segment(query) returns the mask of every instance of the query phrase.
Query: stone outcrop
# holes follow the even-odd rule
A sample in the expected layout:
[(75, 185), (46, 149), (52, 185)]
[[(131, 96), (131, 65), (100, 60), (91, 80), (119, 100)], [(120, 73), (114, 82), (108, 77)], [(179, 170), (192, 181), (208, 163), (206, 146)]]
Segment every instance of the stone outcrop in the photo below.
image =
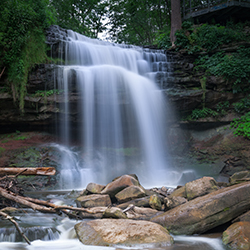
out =
[(240, 184), (218, 190), (206, 195), (199, 197), (181, 205), (174, 208), (168, 211), (161, 215), (152, 218), (151, 221), (158, 223), (162, 225), (168, 229), (171, 233), (176, 234), (187, 234), (187, 235), (203, 233), (215, 227), (223, 224), (230, 221), (244, 212), (250, 208), (250, 182), (246, 182), (241, 184)]
[(230, 247), (230, 249), (237, 250), (246, 250), (250, 249), (250, 222), (237, 222), (233, 224), (223, 232), (223, 235), (222, 240), (224, 244)]
[(168, 246), (173, 244), (173, 239), (165, 228), (155, 223), (144, 221), (136, 221), (127, 219), (125, 220), (121, 219), (117, 220), (113, 219), (104, 219), (100, 220), (84, 221), (75, 225), (75, 229), (78, 237), (81, 242), (86, 245), (109, 246), (115, 246), (119, 245), (130, 246), (134, 246), (138, 244), (147, 244), (147, 246), (151, 244), (154, 247), (159, 247)]

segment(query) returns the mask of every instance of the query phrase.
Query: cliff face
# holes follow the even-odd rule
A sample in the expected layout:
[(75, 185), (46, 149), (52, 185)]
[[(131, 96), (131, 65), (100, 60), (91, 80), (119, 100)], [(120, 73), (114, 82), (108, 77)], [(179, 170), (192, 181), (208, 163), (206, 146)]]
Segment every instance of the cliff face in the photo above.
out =
[[(168, 59), (171, 63), (165, 69), (169, 73), (168, 81), (163, 83), (161, 87), (168, 98), (171, 108), (175, 110), (177, 118), (174, 122), (170, 132), (171, 149), (171, 153), (175, 155), (177, 165), (197, 166), (199, 174), (202, 175), (202, 172), (208, 165), (212, 172), (218, 173), (218, 169), (224, 175), (229, 175), (237, 171), (250, 167), (250, 146), (249, 141), (239, 137), (234, 137), (233, 131), (229, 129), (231, 121), (238, 116), (233, 109), (233, 104), (244, 97), (244, 93), (233, 94), (231, 84), (221, 77), (207, 76), (204, 84), (204, 72), (198, 72), (194, 70), (196, 56), (192, 56), (187, 54), (168, 51), (167, 54)], [(24, 131), (39, 131), (54, 132), (59, 129), (60, 119), (60, 115), (65, 111), (60, 109), (60, 103), (64, 102), (62, 95), (55, 89), (55, 66), (51, 64), (42, 64), (35, 67), (29, 75), (29, 79), (27, 87), (27, 94), (25, 98), (25, 112), (21, 115), (16, 104), (14, 104), (11, 95), (4, 91), (0, 91), (0, 118), (1, 132), (12, 132), (17, 130)], [(190, 121), (185, 119), (195, 109), (200, 109), (204, 106), (217, 111), (218, 105), (226, 102), (228, 103), (226, 112), (215, 117), (209, 117)], [(53, 47), (53, 57), (57, 57), (57, 53), (62, 49), (59, 45), (59, 41), (67, 39), (66, 31), (55, 26), (48, 33), (47, 42), (49, 46)], [(73, 90), (69, 98), (71, 109), (71, 124), (77, 123), (77, 102), (79, 98), (77, 91)], [(183, 156), (188, 160), (183, 162)], [(233, 51), (233, 47), (227, 49)]]

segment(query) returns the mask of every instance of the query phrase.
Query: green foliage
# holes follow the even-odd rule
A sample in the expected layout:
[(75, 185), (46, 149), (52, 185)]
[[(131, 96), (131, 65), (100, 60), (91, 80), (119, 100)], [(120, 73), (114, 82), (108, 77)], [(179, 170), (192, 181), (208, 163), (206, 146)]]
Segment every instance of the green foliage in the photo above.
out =
[(205, 70), (207, 74), (222, 76), (229, 82), (233, 83), (232, 89), (234, 93), (240, 92), (246, 90), (250, 82), (250, 48), (240, 47), (236, 52), (229, 54), (224, 53), (226, 52), (218, 52), (210, 56), (208, 55), (200, 56), (198, 60), (195, 61), (197, 71), (201, 69)]
[[(165, 1), (159, 0), (108, 0), (109, 8), (108, 18), (109, 18), (109, 32), (111, 40), (120, 43), (124, 43), (138, 45), (153, 45), (157, 36), (165, 32), (169, 26), (170, 20), (170, 1), (168, 0)], [(162, 37), (160, 40), (164, 38)]]
[(107, 11), (107, 1), (97, 0), (86, 0), (82, 1), (76, 0), (51, 0), (50, 2), (56, 10), (57, 19), (58, 21), (58, 25), (63, 28), (70, 29), (90, 37), (97, 37), (97, 34), (106, 30), (106, 25), (103, 24)]
[(224, 115), (226, 114), (226, 110), (230, 107), (230, 105), (229, 101), (224, 101), (226, 102), (219, 102), (216, 107), (216, 110), (219, 114)]
[(215, 117), (218, 116), (218, 113), (209, 108), (203, 108), (201, 109), (194, 109), (191, 114), (187, 119), (190, 120), (196, 120), (202, 118), (211, 117), (211, 116)]
[(51, 90), (46, 90), (48, 91), (44, 90), (45, 91), (40, 90), (36, 91), (34, 95), (35, 96), (48, 97), (55, 94), (60, 94), (64, 91), (63, 90), (53, 89)]
[(238, 113), (243, 113), (247, 111), (248, 109), (249, 111), (250, 105), (250, 97), (248, 94), (248, 96), (244, 98), (240, 101), (236, 103), (233, 104), (234, 108), (234, 110)]
[(246, 40), (248, 38), (243, 31), (242, 33), (242, 28), (237, 27), (237, 28), (230, 26), (226, 26), (203, 24), (198, 26), (196, 25), (191, 26), (191, 22), (184, 22), (182, 26), (182, 30), (176, 31), (176, 40), (175, 45), (177, 46), (177, 50), (182, 49), (186, 49), (189, 54), (190, 54), (202, 51), (210, 52), (211, 51), (219, 48), (222, 44), (227, 44), (238, 41)]
[(49, 25), (55, 21), (53, 18), (53, 12), (49, 7), (49, 0), (39, 0), (35, 1), (29, 0), (2, 0), (0, 4), (0, 55), (1, 59), (0, 67), (6, 66), (7, 71), (8, 81), (11, 87), (14, 101), (19, 99), (19, 106), (20, 110), (23, 110), (24, 104), (24, 99), (26, 92), (26, 84), (29, 71), (34, 64), (43, 62), (46, 58), (46, 48), (44, 31)]
[(154, 43), (156, 45), (160, 48), (163, 49), (169, 49), (167, 48), (171, 47), (170, 32), (169, 30), (168, 32), (159, 34), (160, 35), (157, 35), (155, 40)]
[(233, 128), (235, 129), (234, 134), (238, 136), (242, 136), (246, 138), (250, 139), (250, 112), (249, 112), (245, 114), (245, 115), (238, 119), (234, 119), (232, 123), (231, 124), (231, 128)]

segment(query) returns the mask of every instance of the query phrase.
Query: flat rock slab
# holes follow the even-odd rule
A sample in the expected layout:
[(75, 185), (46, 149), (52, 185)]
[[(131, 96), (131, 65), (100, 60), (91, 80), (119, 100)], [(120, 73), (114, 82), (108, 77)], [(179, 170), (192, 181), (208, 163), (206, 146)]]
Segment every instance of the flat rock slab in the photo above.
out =
[(76, 199), (76, 203), (78, 207), (87, 207), (85, 208), (92, 207), (106, 207), (111, 205), (112, 204), (109, 195), (105, 195), (93, 194), (92, 195), (80, 196)]
[(185, 234), (190, 235), (203, 233), (215, 227), (223, 224), (237, 217), (249, 209), (250, 209), (250, 182), (246, 182), (218, 190), (211, 193), (195, 199), (185, 203), (166, 212), (161, 215), (152, 218), (151, 221), (161, 224), (163, 226), (173, 234)]
[(166, 229), (159, 225), (155, 223), (146, 221), (136, 221), (128, 219), (98, 219), (96, 220), (88, 221), (84, 221), (75, 225), (75, 229), (78, 237), (81, 242), (86, 245), (109, 246), (123, 245), (124, 246), (133, 246), (139, 244), (144, 244), (150, 247), (161, 247), (168, 246), (173, 244), (173, 238)]

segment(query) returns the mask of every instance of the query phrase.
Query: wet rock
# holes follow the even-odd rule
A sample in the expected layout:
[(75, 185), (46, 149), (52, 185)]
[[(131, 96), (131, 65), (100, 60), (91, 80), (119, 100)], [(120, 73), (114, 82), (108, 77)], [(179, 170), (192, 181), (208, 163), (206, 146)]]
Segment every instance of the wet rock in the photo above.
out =
[(103, 214), (107, 208), (108, 207), (91, 207), (93, 208), (88, 208), (88, 212), (81, 212), (79, 216), (80, 216), (85, 219), (87, 218), (88, 219), (101, 219), (103, 216)]
[(100, 194), (101, 192), (105, 187), (106, 186), (94, 183), (89, 183), (86, 188), (87, 191), (93, 194)]
[(160, 213), (158, 210), (150, 208), (138, 207), (132, 205), (132, 206), (130, 205), (129, 209), (125, 212), (128, 218), (132, 219), (141, 220), (150, 220), (152, 217), (160, 214), (164, 212), (160, 211)]
[(190, 200), (195, 198), (212, 192), (218, 190), (218, 187), (216, 181), (211, 177), (204, 177), (187, 183), (185, 185), (187, 199)]
[(185, 186), (181, 186), (183, 187), (180, 187), (174, 190), (169, 196), (170, 198), (175, 197), (182, 197), (186, 198), (187, 197), (186, 193), (186, 189)]
[(149, 204), (151, 208), (161, 211), (159, 210), (162, 210), (162, 203), (160, 198), (155, 194), (151, 196), (150, 197)]
[(93, 194), (94, 195), (81, 196), (76, 199), (76, 203), (78, 207), (106, 207), (111, 205), (112, 204), (109, 195), (105, 195)]
[(121, 209), (116, 207), (111, 207), (109, 208), (108, 208), (104, 211), (103, 216), (103, 218), (107, 218), (122, 219), (127, 219), (127, 217), (125, 213), (123, 213)]
[(127, 187), (132, 186), (140, 186), (139, 182), (136, 179), (129, 175), (124, 175), (116, 179), (110, 183), (106, 185), (106, 186), (101, 192), (101, 194), (108, 194), (112, 197), (113, 197), (119, 192)]
[(206, 195), (199, 197), (179, 206), (172, 209), (166, 212), (161, 215), (153, 217), (151, 221), (158, 223), (167, 228), (171, 233), (176, 234), (185, 234), (190, 235), (203, 233), (213, 228), (226, 223), (226, 222), (230, 221), (243, 213), (250, 208), (250, 183), (246, 182), (218, 190)]
[(149, 201), (150, 197), (148, 196), (149, 197), (138, 198), (140, 199), (135, 199), (125, 203), (120, 204), (116, 207), (122, 208), (120, 209), (124, 209), (126, 208), (130, 205), (133, 205), (139, 207), (150, 207), (149, 205)]
[(229, 178), (229, 180), (230, 184), (232, 185), (240, 183), (245, 181), (249, 181), (250, 179), (250, 171), (243, 171), (235, 173)]
[(230, 249), (239, 250), (249, 250), (250, 248), (250, 222), (238, 222), (233, 224), (223, 232), (222, 240), (224, 244), (230, 247)]
[(102, 219), (100, 220), (84, 221), (75, 225), (75, 229), (78, 237), (81, 242), (86, 245), (109, 246), (122, 245), (129, 246), (133, 246), (137, 244), (152, 244), (152, 246), (157, 247), (167, 246), (173, 244), (173, 238), (169, 234), (167, 230), (161, 226), (155, 223), (144, 221), (137, 221), (126, 219), (118, 219), (120, 220), (112, 219)]
[(126, 201), (132, 200), (138, 198), (142, 198), (140, 197), (146, 196), (144, 189), (138, 186), (129, 186), (121, 191), (115, 195), (115, 197), (119, 203), (128, 202)]
[(165, 210), (169, 210), (173, 208), (178, 206), (187, 202), (187, 198), (186, 200), (184, 197), (178, 196), (176, 197), (168, 198), (167, 196), (164, 200), (165, 208)]

